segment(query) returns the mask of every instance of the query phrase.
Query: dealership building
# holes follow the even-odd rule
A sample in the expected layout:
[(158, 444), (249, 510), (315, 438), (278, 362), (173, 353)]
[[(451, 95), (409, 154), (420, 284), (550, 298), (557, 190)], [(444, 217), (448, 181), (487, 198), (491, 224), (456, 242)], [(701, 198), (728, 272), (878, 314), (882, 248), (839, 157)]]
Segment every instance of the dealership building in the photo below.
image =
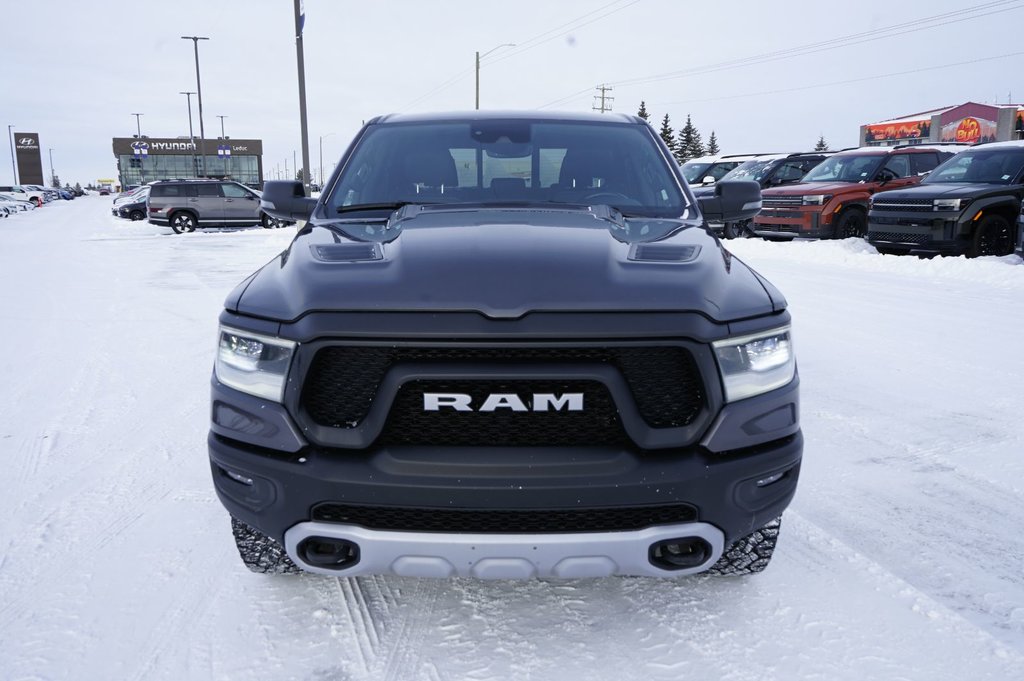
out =
[(909, 144), (963, 143), (970, 144), (1024, 139), (1024, 105), (994, 105), (969, 102), (956, 106), (950, 106), (860, 126), (860, 146), (887, 146)]
[(116, 160), (119, 179), (121, 186), (139, 185), (156, 180), (171, 179), (186, 179), (206, 177), (235, 180), (255, 188), (262, 187), (263, 179), (262, 150), (262, 140), (225, 138), (207, 139), (203, 150), (203, 140), (189, 138), (156, 138), (144, 137), (113, 138), (113, 152)]

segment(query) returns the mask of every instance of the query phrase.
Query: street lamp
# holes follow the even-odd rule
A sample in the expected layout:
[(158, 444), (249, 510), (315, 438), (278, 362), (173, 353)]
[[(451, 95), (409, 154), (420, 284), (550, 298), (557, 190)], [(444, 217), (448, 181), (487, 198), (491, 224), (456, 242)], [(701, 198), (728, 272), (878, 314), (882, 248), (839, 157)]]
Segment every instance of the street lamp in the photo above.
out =
[(475, 109), (479, 111), (480, 75), (480, 67), (481, 59), (495, 51), (503, 47), (513, 47), (516, 45), (508, 42), (495, 47), (481, 55), (479, 51), (476, 52), (475, 68), (476, 76), (476, 86)]
[(209, 37), (193, 36), (181, 36), (181, 39), (189, 39), (193, 41), (194, 45), (197, 86), (198, 105), (201, 139), (201, 154), (203, 158), (203, 174), (205, 177), (205, 137), (201, 91), (201, 87), (198, 52), (198, 40), (209, 40)]
[(52, 148), (48, 148), (49, 154), (51, 177), (51, 185), (56, 189), (58, 185), (55, 182), (56, 177), (53, 169)]
[(196, 163), (196, 153), (195, 155), (196, 148), (194, 138), (191, 108), (191, 95), (197, 93), (189, 91), (178, 92), (181, 94), (186, 95), (188, 104), (189, 136), (192, 148), (193, 168), (194, 173), (198, 178), (198, 167)]
[(137, 138), (141, 139), (140, 117), (145, 114), (141, 113), (131, 113), (130, 115), (136, 116), (137, 122)]
[[(225, 168), (226, 172), (226, 175), (229, 179), (231, 176), (231, 157), (229, 152), (226, 156), (226, 164)], [(224, 128), (224, 118), (229, 117), (225, 115), (217, 115), (221, 122), (222, 134), (221, 136), (222, 140), (227, 140)], [(230, 146), (229, 149), (230, 152)]]
[(220, 118), (221, 120), (222, 135), (220, 136), (224, 139), (228, 139), (226, 137), (224, 126), (224, 118), (229, 117), (225, 115), (217, 115), (216, 117)]
[[(145, 156), (140, 155), (138, 156), (139, 164), (141, 184), (145, 184), (145, 177), (144, 168)], [(136, 136), (138, 140), (142, 140), (140, 122), (140, 117), (145, 114), (141, 113), (133, 113), (129, 115), (132, 115), (136, 117), (137, 127), (137, 134)]]
[(322, 156), (322, 142), (325, 137), (329, 137), (337, 133), (332, 132), (325, 135), (321, 135), (319, 138), (319, 177), (321, 190), (322, 190), (324, 183), (323, 167)]
[(12, 170), (12, 180), (13, 184), (17, 184), (18, 180), (15, 162), (15, 155), (12, 130), (14, 124), (8, 124), (8, 134), (10, 143)]

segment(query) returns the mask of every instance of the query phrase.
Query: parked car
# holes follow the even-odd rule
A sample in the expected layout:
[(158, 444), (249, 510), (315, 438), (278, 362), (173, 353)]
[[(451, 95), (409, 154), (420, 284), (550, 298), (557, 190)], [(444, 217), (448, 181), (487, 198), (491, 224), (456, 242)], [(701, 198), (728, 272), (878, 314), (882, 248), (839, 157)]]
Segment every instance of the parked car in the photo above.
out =
[[(835, 152), (803, 152), (799, 153), (763, 155), (744, 162), (721, 177), (721, 181), (738, 180), (757, 181), (763, 189), (771, 187), (797, 183), (813, 168)], [(709, 223), (712, 231), (726, 238), (732, 238), (752, 234), (750, 230), (751, 221), (747, 220), (739, 223)], [(699, 198), (714, 195), (714, 184), (693, 187), (694, 195)]]
[(4, 204), (12, 215), (21, 212), (25, 212), (33, 210), (36, 208), (36, 203), (25, 200), (10, 199), (0, 194), (0, 203)]
[(680, 166), (682, 173), (688, 184), (693, 187), (711, 184), (721, 179), (729, 172), (744, 162), (767, 154), (733, 154), (731, 155), (719, 155), (700, 157), (689, 160)]
[(8, 185), (6, 186), (0, 186), (0, 195), (11, 199), (23, 201), (30, 201), (38, 207), (42, 206), (45, 200), (45, 193), (41, 191), (29, 188), (19, 185)]
[(266, 228), (280, 227), (284, 224), (262, 211), (260, 204), (260, 193), (236, 182), (216, 180), (168, 180), (151, 184), (147, 207), (149, 223), (170, 227), (177, 233), (187, 233), (203, 227), (261, 225)]
[(98, 194), (101, 196), (108, 196), (111, 194), (111, 190), (109, 188), (105, 187), (100, 187), (98, 190)]
[(118, 203), (115, 208), (116, 213), (119, 217), (135, 221), (144, 220), (147, 215), (147, 202), (149, 195), (148, 187), (147, 190), (137, 193), (132, 197)]
[(1012, 253), (1017, 242), (1017, 224), (1024, 192), (1024, 141), (985, 144), (971, 148), (946, 161), (931, 173), (916, 187), (879, 193), (872, 198), (868, 219), (868, 241), (882, 253), (938, 253), (973, 257), (985, 255), (1006, 255)]
[(798, 184), (765, 189), (762, 194), (762, 210), (753, 220), (753, 232), (759, 236), (774, 239), (791, 239), (797, 237), (833, 238), (862, 237), (867, 234), (867, 211), (870, 197), (877, 192), (919, 183), (925, 175), (964, 147), (904, 145), (888, 147), (866, 147), (836, 153), (812, 169)]
[(137, 203), (140, 198), (144, 205), (149, 195), (150, 189), (149, 184), (136, 189), (118, 196), (113, 200), (112, 209), (112, 214), (116, 216), (120, 216), (119, 208), (122, 206), (129, 203)]

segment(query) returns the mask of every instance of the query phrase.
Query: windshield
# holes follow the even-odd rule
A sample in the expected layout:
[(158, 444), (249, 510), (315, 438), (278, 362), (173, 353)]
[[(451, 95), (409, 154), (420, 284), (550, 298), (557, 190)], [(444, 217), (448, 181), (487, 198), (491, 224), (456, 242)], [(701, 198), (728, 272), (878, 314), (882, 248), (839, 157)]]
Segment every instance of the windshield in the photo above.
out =
[(712, 166), (712, 163), (704, 162), (686, 162), (681, 167), (681, 171), (684, 177), (689, 184), (698, 184), (703, 177), (704, 172)]
[(678, 217), (686, 211), (687, 201), (647, 127), (622, 123), (533, 121), (521, 119), (495, 119), (479, 121), (395, 123), (369, 127), (361, 139), (325, 203), (330, 214), (352, 211), (365, 204), (368, 210), (385, 210), (400, 203), (501, 205), (548, 203), (575, 205), (610, 205), (629, 215), (656, 217)]
[(923, 182), (928, 184), (945, 183), (980, 183), (1009, 184), (1020, 175), (1024, 165), (1024, 148), (1012, 149), (981, 149), (963, 152), (948, 160), (935, 169)]
[(761, 182), (770, 171), (775, 161), (770, 160), (766, 161), (750, 160), (741, 164), (729, 172), (720, 179), (725, 180), (740, 180)]
[(803, 178), (801, 182), (868, 182), (872, 181), (882, 163), (888, 158), (888, 154), (858, 154), (856, 155), (838, 155), (830, 157), (814, 168)]

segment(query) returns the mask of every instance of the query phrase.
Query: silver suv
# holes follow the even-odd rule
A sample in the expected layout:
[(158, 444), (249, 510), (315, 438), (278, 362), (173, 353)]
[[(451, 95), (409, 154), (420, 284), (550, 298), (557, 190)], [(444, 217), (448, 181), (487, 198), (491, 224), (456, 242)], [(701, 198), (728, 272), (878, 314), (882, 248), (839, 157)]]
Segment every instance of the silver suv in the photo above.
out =
[(280, 227), (284, 224), (260, 210), (260, 193), (236, 182), (219, 180), (173, 180), (153, 183), (147, 202), (148, 221), (153, 224), (171, 227), (176, 234), (192, 232), (199, 228), (218, 226), (234, 226), (261, 225), (266, 228)]

